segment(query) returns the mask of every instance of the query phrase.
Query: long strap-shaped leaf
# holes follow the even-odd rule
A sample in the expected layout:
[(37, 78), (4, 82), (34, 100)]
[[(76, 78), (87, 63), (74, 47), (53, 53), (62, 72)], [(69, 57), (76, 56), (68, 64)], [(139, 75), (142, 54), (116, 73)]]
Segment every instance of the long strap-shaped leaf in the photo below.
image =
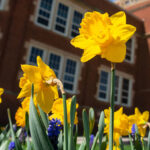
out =
[(148, 138), (148, 144), (147, 149), (150, 150), (150, 131), (149, 129)]
[(43, 121), (41, 121), (35, 106), (33, 100), (34, 87), (32, 84), (32, 89), (30, 102), (30, 106), (29, 121), (31, 135), (34, 147), (34, 149), (39, 150), (53, 150), (53, 148), (47, 135), (45, 131), (44, 129), (43, 131), (43, 126), (44, 126), (42, 122)]
[(67, 117), (67, 113), (66, 100), (66, 94), (64, 94), (62, 95), (63, 99), (63, 104), (64, 118), (64, 150), (68, 150), (68, 128)]
[(90, 140), (89, 135), (90, 137), (89, 132), (89, 122), (87, 114), (85, 109), (83, 109), (82, 114), (83, 122), (84, 132), (86, 140), (86, 150), (90, 150), (90, 147), (89, 142)]
[(15, 133), (14, 132), (12, 123), (11, 118), (10, 109), (7, 109), (9, 122), (10, 127), (11, 131), (12, 141), (16, 142), (15, 143), (15, 149), (18, 150), (22, 150), (21, 144), (19, 142), (17, 138), (16, 140)]
[(70, 108), (71, 106), (70, 111), (70, 129), (69, 142), (69, 150), (74, 150), (75, 148), (74, 142), (73, 139), (73, 133), (74, 123), (76, 108), (76, 98), (74, 95), (72, 98), (71, 104)]
[(40, 115), (46, 129), (48, 128), (48, 119), (47, 114), (39, 107), (41, 106), (38, 106), (39, 112), (40, 110)]
[(104, 122), (104, 113), (102, 110), (99, 120), (98, 128), (99, 132), (99, 149), (101, 150), (101, 147), (103, 135), (105, 123)]

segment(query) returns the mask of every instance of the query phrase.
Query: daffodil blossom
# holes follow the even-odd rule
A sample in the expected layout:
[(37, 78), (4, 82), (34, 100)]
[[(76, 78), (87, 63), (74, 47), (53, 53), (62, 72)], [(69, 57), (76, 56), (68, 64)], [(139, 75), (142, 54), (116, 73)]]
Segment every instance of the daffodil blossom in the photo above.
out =
[(126, 17), (125, 12), (121, 11), (109, 17), (108, 13), (101, 14), (101, 13), (95, 11), (93, 12), (87, 12), (82, 20), (81, 25), (80, 23), (81, 27), (79, 30), (79, 35), (71, 40), (71, 44), (76, 47), (84, 50), (84, 51), (80, 61), (85, 62), (91, 59), (97, 55), (101, 55), (101, 57), (107, 59), (107, 60), (115, 63), (116, 62), (121, 62), (124, 60), (126, 53), (126, 42), (129, 40), (136, 30), (137, 29), (133, 26), (128, 24), (126, 24)]
[(37, 102), (44, 112), (49, 113), (53, 104), (54, 100), (59, 97), (58, 96), (57, 85), (53, 84), (54, 83), (48, 84), (47, 80), (48, 81), (56, 78), (56, 76), (54, 72), (49, 66), (44, 63), (40, 57), (41, 56), (37, 56), (37, 66), (27, 65), (21, 65), (21, 67), (24, 73), (23, 76), (20, 80), (19, 87), (20, 85), (21, 90), (17, 98), (28, 97), (31, 95), (31, 85), (34, 84), (34, 93), (36, 96)]

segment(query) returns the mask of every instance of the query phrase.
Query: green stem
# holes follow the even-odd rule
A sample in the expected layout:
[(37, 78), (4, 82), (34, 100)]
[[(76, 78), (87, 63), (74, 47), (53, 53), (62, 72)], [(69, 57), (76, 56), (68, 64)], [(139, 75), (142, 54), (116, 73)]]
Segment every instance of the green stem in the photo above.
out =
[(67, 113), (66, 100), (66, 94), (64, 94), (66, 93), (62, 94), (63, 101), (63, 105), (64, 117), (64, 150), (68, 150), (68, 128), (67, 117)]
[(110, 118), (109, 133), (109, 150), (113, 150), (113, 135), (114, 121), (114, 101), (115, 87), (115, 64), (112, 63), (111, 66), (111, 86), (110, 101)]

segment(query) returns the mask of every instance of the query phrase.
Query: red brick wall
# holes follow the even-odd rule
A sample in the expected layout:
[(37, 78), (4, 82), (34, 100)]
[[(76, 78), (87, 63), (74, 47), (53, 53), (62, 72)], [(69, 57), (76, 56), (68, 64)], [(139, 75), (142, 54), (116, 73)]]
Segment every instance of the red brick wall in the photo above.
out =
[[(79, 56), (81, 55), (82, 51), (78, 49), (76, 49), (70, 45), (70, 39), (59, 35), (51, 31), (41, 28), (37, 26), (30, 20), (30, 16), (34, 14), (34, 8), (33, 1), (29, 0), (22, 0), (16, 1), (12, 0), (14, 1), (10, 1), (10, 8), (8, 12), (4, 12), (0, 13), (0, 27), (2, 28), (3, 35), (3, 39), (0, 40), (0, 46), (2, 53), (0, 60), (0, 86), (8, 90), (5, 94), (3, 98), (4, 103), (0, 105), (0, 111), (3, 111), (0, 114), (0, 124), (7, 122), (6, 108), (11, 107), (12, 114), (14, 114), (18, 105), (19, 105), (18, 100), (15, 99), (19, 91), (18, 84), (18, 80), (17, 76), (20, 69), (20, 64), (25, 63), (24, 58), (27, 51), (25, 47), (25, 43), (33, 39), (60, 49)], [(84, 64), (82, 68), (81, 75), (81, 79), (78, 84), (78, 88), (80, 93), (81, 94), (77, 95), (78, 101), (81, 106), (85, 105), (89, 107), (95, 107), (95, 110), (99, 111), (105, 108), (109, 108), (109, 103), (99, 102), (95, 97), (97, 89), (96, 85), (99, 79), (98, 71), (98, 67), (103, 64), (104, 65), (111, 66), (105, 59), (101, 59), (97, 56), (92, 60)], [(126, 63), (117, 64), (117, 69), (128, 73), (134, 76), (136, 81), (133, 88), (134, 88), (135, 94), (133, 102), (134, 105), (139, 106), (143, 109), (146, 107), (141, 105), (141, 97), (144, 95), (139, 93), (140, 90), (149, 88), (149, 82), (147, 82), (147, 78), (150, 72), (147, 72), (148, 66), (146, 66), (149, 62), (149, 57), (148, 53), (147, 44), (145, 40), (140, 37), (138, 39), (138, 48), (135, 53), (136, 57), (136, 61), (134, 65)], [(97, 0), (93, 1), (88, 0), (84, 0), (84, 2), (91, 6), (95, 7), (98, 6), (99, 8), (112, 14), (120, 9), (120, 8), (106, 1), (101, 1)], [(139, 35), (144, 34), (143, 22), (138, 19), (127, 12), (127, 21), (137, 27), (137, 32)], [(133, 107), (129, 108), (125, 108), (126, 112), (133, 112)], [(149, 98), (147, 93), (145, 96), (145, 102)], [(13, 94), (8, 94), (10, 90)]]

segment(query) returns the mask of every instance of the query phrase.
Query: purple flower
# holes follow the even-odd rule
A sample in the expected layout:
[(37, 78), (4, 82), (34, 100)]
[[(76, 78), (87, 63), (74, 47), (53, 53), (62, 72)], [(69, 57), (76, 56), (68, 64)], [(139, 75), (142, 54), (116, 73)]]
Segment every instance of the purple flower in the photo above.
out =
[(90, 149), (92, 147), (94, 139), (94, 135), (92, 134), (91, 133), (90, 140)]
[(48, 135), (49, 137), (58, 136), (60, 133), (61, 128), (61, 124), (60, 120), (56, 118), (57, 119), (54, 119), (50, 120), (48, 130)]
[(131, 130), (131, 135), (134, 136), (136, 132), (135, 125), (136, 124), (133, 124)]
[(15, 142), (11, 141), (9, 144), (8, 150), (9, 149), (10, 150), (14, 150), (15, 148)]
[(50, 140), (52, 144), (54, 149), (57, 150), (58, 150), (57, 143), (58, 145), (58, 136), (60, 133), (61, 128), (61, 124), (60, 120), (56, 118), (55, 120), (53, 117), (53, 119), (49, 121), (48, 134)]

